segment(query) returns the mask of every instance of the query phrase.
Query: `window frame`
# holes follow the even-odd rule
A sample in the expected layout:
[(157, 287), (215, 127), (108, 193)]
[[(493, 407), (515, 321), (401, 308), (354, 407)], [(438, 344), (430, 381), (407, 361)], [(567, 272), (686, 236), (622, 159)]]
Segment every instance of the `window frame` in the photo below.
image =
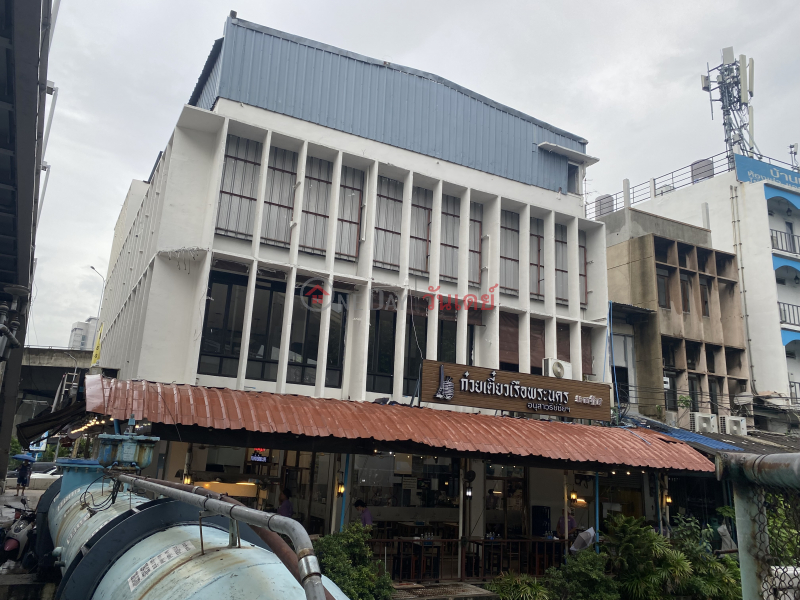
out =
[(680, 284), (682, 311), (685, 314), (691, 314), (691, 284), (687, 274), (681, 274), (679, 280)]
[(704, 317), (710, 317), (710, 282), (706, 279), (701, 279), (700, 282), (701, 310), (701, 315)]
[[(230, 352), (213, 352), (204, 350), (203, 343), (206, 333), (212, 300), (216, 302), (211, 293), (214, 284), (221, 284), (227, 286), (224, 310), (222, 317), (222, 342), (219, 349), (224, 350), (225, 346), (225, 340), (232, 332), (230, 321), (231, 313), (231, 302), (235, 287), (242, 287), (246, 297), (247, 283), (247, 277), (242, 275), (212, 270), (207, 285), (207, 296), (201, 333), (200, 348), (198, 355), (198, 361), (197, 374), (204, 375), (234, 378), (238, 376), (238, 371), (241, 352), (241, 336), (239, 340), (239, 352), (234, 352), (232, 343)], [(202, 360), (204, 356), (219, 358), (216, 373), (201, 371)], [(233, 376), (223, 374), (223, 365), (226, 360), (233, 360), (236, 364), (236, 372)], [(244, 331), (244, 314), (240, 334)]]

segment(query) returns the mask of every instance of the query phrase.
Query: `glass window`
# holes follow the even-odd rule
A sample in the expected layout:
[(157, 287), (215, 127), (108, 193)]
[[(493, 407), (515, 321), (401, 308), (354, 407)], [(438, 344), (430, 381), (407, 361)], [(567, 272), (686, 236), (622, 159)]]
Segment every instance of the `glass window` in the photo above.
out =
[(374, 266), (391, 270), (399, 270), (401, 216), (403, 199), (403, 183), (384, 177), (379, 177), (377, 195), (375, 222)]
[[(276, 382), (285, 300), (285, 282), (258, 280), (255, 292), (246, 378)], [(316, 378), (316, 362), (318, 353), (321, 312), (307, 309), (300, 296), (301, 287), (294, 294), (292, 324), (289, 340), (289, 355), (286, 382), (314, 386)], [(326, 387), (341, 388), (344, 335), (344, 326), (346, 319), (346, 295), (335, 291), (331, 311), (328, 352), (328, 367), (326, 371)]]
[(327, 233), (331, 184), (333, 169), (332, 163), (322, 159), (307, 157), (304, 185), (303, 211), (299, 245), (301, 251), (314, 254), (325, 254), (327, 241)]
[(395, 330), (396, 312), (384, 309), (370, 311), (370, 324), (367, 369), (367, 391), (392, 394), (393, 382)]
[(669, 272), (664, 269), (656, 269), (657, 279), (658, 301), (659, 308), (670, 308), (669, 285), (668, 279), (669, 277)]
[(456, 363), (456, 341), (457, 321), (440, 320), (439, 324), (438, 359), (443, 362)]
[[(427, 328), (427, 320), (425, 313), (426, 300), (414, 299), (413, 304), (409, 302), (406, 331), (403, 394), (409, 396), (415, 392), (417, 381), (419, 377), (419, 369), (426, 352)], [(412, 305), (416, 310), (412, 309)]]
[(255, 215), (262, 148), (262, 143), (228, 134), (226, 144), (215, 233), (242, 239), (251, 239)]
[(442, 202), (442, 225), (440, 257), (440, 279), (447, 281), (457, 282), (458, 270), (458, 258), (460, 211), (461, 199), (443, 193)]
[(270, 381), (276, 381), (285, 297), (285, 284), (281, 282), (274, 282), (261, 280), (257, 282), (254, 298), (246, 378)]
[(449, 511), (442, 510), (420, 513), (419, 521), (424, 521), (427, 528), (443, 527), (446, 522), (458, 521), (459, 461), (451, 458), (379, 452), (369, 455), (356, 455), (354, 463), (354, 487), (353, 500), (361, 499), (369, 506), (392, 507), (413, 507), (423, 509), (453, 509)]
[(290, 226), (293, 212), (295, 196), (295, 187), (298, 155), (294, 152), (277, 148), (271, 146), (269, 156), (265, 204), (263, 212), (261, 232), (261, 243), (289, 248), (291, 233)]
[(409, 271), (416, 274), (428, 274), (428, 264), (430, 229), (433, 195), (431, 190), (415, 187), (412, 190), (411, 225), (409, 247)]
[(503, 465), (486, 461), (486, 487), (485, 510), (486, 533), (498, 538), (509, 539), (524, 537), (528, 530), (526, 515), (527, 511), (527, 488), (526, 469), (519, 465)]
[(529, 249), (530, 253), (530, 299), (543, 300), (544, 296), (544, 275), (543, 232), (543, 219), (531, 218), (530, 230), (531, 232)]
[(587, 251), (586, 232), (581, 230), (579, 232), (579, 269), (580, 291), (580, 303), (585, 307), (588, 303), (588, 272)]
[(556, 299), (557, 303), (564, 304), (568, 304), (568, 267), (567, 244), (567, 229), (565, 225), (555, 224), (555, 231), (556, 289)]
[(706, 317), (710, 317), (709, 302), (709, 282), (705, 279), (701, 279), (700, 282), (701, 304), (702, 310), (702, 316)]
[(247, 277), (212, 271), (209, 278), (204, 325), (201, 338), (200, 360), (198, 366), (198, 373), (228, 377), (236, 377), (237, 373), (240, 349), (247, 281)]
[(698, 377), (695, 375), (690, 375), (688, 379), (689, 387), (689, 393), (691, 401), (691, 411), (695, 412), (699, 412), (700, 402), (700, 383)]
[(711, 412), (714, 414), (719, 414), (719, 392), (720, 388), (718, 382), (716, 378), (709, 378), (709, 392), (711, 408)]
[(691, 313), (691, 308), (690, 302), (691, 290), (690, 283), (687, 275), (681, 273), (680, 280), (681, 298), (682, 304), (682, 308), (684, 313)]
[(519, 214), (510, 211), (502, 210), (501, 215), (500, 260), (500, 291), (510, 295), (519, 295)]
[(667, 378), (669, 387), (665, 391), (665, 395), (666, 409), (672, 411), (678, 411), (677, 398), (677, 381), (675, 373), (669, 373), (665, 372), (663, 376)]
[(339, 206), (337, 226), (336, 253), (336, 258), (344, 260), (355, 261), (358, 255), (361, 210), (362, 204), (364, 175), (362, 171), (348, 167), (342, 167)]
[(337, 388), (341, 388), (344, 353), (347, 295), (336, 292), (331, 309), (329, 331), (328, 350), (325, 383), (325, 387)]
[(482, 227), (483, 205), (471, 201), (470, 206), (469, 248), (469, 277), (468, 281), (471, 286), (480, 286), (481, 281), (482, 267)]
[(580, 172), (578, 165), (568, 164), (568, 178), (567, 189), (568, 193), (575, 194), (580, 194), (580, 182), (579, 178)]

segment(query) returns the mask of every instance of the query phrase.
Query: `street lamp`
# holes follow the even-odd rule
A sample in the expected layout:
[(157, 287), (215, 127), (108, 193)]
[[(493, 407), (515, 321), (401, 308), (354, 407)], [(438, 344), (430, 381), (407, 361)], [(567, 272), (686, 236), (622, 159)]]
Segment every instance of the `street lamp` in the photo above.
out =
[(103, 281), (103, 287), (101, 292), (100, 301), (98, 306), (96, 330), (92, 348), (93, 350), (96, 346), (99, 334), (100, 334), (100, 313), (104, 296), (105, 289), (106, 285), (106, 278), (94, 267), (90, 265), (90, 269), (100, 276)]

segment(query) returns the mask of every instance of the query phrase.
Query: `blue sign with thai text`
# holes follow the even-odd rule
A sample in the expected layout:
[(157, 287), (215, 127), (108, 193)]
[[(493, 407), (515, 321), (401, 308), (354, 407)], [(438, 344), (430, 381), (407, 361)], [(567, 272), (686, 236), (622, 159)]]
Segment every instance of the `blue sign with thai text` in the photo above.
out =
[(800, 173), (787, 168), (772, 165), (743, 155), (734, 154), (737, 180), (741, 182), (748, 182), (752, 183), (763, 182), (771, 182), (780, 184), (800, 190)]

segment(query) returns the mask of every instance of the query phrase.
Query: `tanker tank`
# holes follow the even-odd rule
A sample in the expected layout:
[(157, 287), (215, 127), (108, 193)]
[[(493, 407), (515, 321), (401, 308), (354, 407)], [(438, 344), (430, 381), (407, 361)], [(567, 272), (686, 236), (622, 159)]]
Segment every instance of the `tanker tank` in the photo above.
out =
[[(133, 474), (148, 464), (150, 453), (140, 452), (137, 457), (141, 462), (124, 472), (106, 470), (99, 462), (91, 460), (58, 459), (64, 475), (43, 494), (37, 509), (37, 524), (50, 532), (37, 540), (37, 555), (62, 572), (62, 578), (55, 598), (62, 600), (216, 600), (237, 599), (302, 600), (323, 598), (317, 562), (305, 531), (301, 529), (305, 542), (293, 540), (295, 548), (305, 548), (299, 562), (302, 585), (245, 521), (270, 523), (273, 531), (292, 526), (297, 530), (296, 521), (286, 524), (281, 517), (170, 489), (152, 480), (139, 483)], [(334, 583), (323, 577), (324, 587), (335, 600), (349, 600)], [(120, 457), (109, 455), (107, 446), (100, 451), (103, 463)], [(148, 489), (156, 499), (151, 499), (136, 491)], [(218, 514), (224, 511), (235, 518)]]

